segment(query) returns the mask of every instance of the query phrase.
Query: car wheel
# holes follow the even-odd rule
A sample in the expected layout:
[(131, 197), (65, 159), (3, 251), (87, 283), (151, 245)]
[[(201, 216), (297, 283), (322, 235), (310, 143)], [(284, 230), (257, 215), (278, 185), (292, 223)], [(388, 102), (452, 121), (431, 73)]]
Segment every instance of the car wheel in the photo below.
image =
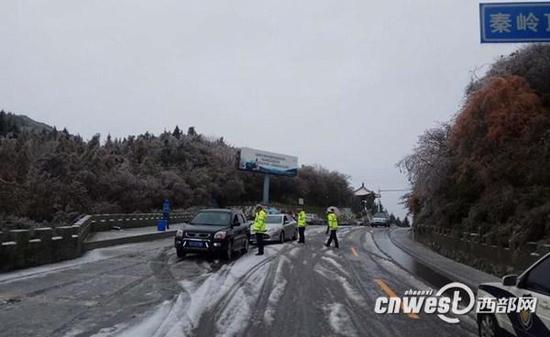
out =
[(249, 248), (249, 243), (248, 238), (246, 241), (245, 239), (244, 245), (241, 251), (243, 255), (247, 253)]
[(229, 241), (227, 245), (226, 251), (224, 252), (223, 257), (226, 260), (230, 261), (232, 259), (233, 251), (233, 246), (232, 241)]
[(479, 337), (499, 337), (503, 336), (497, 323), (496, 319), (494, 315), (482, 315), (479, 320), (478, 327)]
[(186, 254), (183, 250), (184, 249), (176, 248), (176, 250), (178, 258), (184, 258)]
[(280, 243), (284, 243), (285, 242), (285, 238), (284, 231), (281, 231), (279, 241)]

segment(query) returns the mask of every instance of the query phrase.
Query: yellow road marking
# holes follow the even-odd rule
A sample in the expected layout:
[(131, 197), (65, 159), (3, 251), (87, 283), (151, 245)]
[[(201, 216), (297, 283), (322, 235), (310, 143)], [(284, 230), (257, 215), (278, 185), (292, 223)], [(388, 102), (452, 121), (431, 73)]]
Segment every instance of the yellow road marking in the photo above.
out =
[(351, 247), (352, 254), (355, 256), (358, 256), (358, 254), (354, 247)]
[[(386, 294), (389, 297), (398, 297), (396, 293), (381, 279), (374, 279), (374, 280), (378, 285)], [(418, 319), (421, 318), (417, 315), (413, 313), (408, 313), (407, 316), (412, 319)]]

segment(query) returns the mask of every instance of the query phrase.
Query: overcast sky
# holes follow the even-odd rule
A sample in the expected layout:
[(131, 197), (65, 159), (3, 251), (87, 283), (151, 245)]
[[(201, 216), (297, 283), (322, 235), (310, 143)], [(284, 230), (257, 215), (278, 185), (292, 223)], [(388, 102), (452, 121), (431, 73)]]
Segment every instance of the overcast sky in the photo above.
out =
[[(183, 130), (192, 125), (202, 134), (224, 137), (231, 145), (245, 146), (298, 156), (301, 164), (318, 164), (350, 175), (354, 187), (363, 182), (371, 189), (407, 188), (407, 183), (394, 164), (410, 151), (423, 131), (451, 118), (461, 106), (464, 89), (475, 71), (480, 76), (496, 58), (512, 51), (517, 45), (480, 45), (478, 2), (457, 0), (366, 1), (284, 0), (257, 1), (109, 0), (1, 0), (0, 5), (0, 108), (45, 122), (89, 138), (96, 133), (121, 137), (148, 131), (156, 134), (179, 125)], [(399, 193), (383, 193), (383, 203), (401, 217), (406, 213), (398, 204)]]

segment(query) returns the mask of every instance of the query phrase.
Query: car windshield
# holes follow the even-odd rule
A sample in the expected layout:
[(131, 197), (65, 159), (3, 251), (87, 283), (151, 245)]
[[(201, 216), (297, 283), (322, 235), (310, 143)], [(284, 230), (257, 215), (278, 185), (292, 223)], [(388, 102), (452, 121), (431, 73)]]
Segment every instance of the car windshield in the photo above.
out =
[(230, 213), (224, 212), (199, 212), (193, 219), (190, 223), (194, 225), (203, 225), (222, 226), (229, 225), (230, 221)]
[(385, 218), (386, 216), (386, 214), (384, 213), (376, 213), (374, 217), (379, 218)]
[(266, 220), (266, 223), (271, 224), (278, 224), (282, 223), (282, 215), (269, 215)]

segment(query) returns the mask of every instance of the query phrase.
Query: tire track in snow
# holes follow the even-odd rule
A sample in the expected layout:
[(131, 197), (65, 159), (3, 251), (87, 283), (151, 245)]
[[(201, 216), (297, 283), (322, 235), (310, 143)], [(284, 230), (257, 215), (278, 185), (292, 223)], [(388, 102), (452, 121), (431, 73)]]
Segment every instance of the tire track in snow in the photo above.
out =
[(290, 264), (290, 260), (282, 255), (279, 259), (272, 282), (273, 286), (268, 298), (266, 311), (265, 309), (263, 320), (269, 325), (273, 323), (275, 311), (275, 307), (279, 301), (283, 294), (286, 286), (288, 282), (283, 275), (283, 268), (285, 264)]
[[(368, 331), (373, 335), (387, 335), (388, 325), (383, 322), (383, 318), (379, 316), (374, 317), (368, 313), (372, 313), (372, 306), (375, 298), (381, 295), (377, 293), (373, 293), (372, 287), (365, 283), (371, 281), (372, 277), (362, 278), (357, 272), (355, 266), (345, 253), (336, 253), (330, 250), (329, 255), (335, 259), (342, 259), (343, 263), (342, 267), (349, 272), (348, 282), (342, 282), (342, 286), (347, 293), (349, 298), (346, 307), (352, 309), (347, 311), (347, 315), (358, 331)], [(357, 230), (350, 230), (346, 236), (354, 234)], [(377, 265), (378, 265), (372, 256), (368, 254), (369, 258)], [(355, 298), (354, 293), (358, 294), (360, 298)], [(391, 335), (396, 335), (392, 333)]]
[[(248, 323), (248, 319), (242, 319), (250, 316), (249, 310), (253, 308), (258, 299), (257, 298), (268, 274), (268, 265), (287, 250), (268, 246), (266, 250), (266, 256), (260, 258), (248, 255), (243, 256), (231, 263), (223, 265), (220, 269), (199, 276), (191, 280), (180, 281), (178, 286), (183, 291), (170, 301), (164, 302), (146, 315), (136, 319), (137, 323), (120, 324), (125, 328), (105, 330), (110, 332), (98, 336), (144, 337), (219, 336), (237, 336), (246, 326), (241, 325)], [(169, 278), (164, 269), (162, 277)], [(259, 288), (254, 290), (254, 284)], [(246, 310), (239, 310), (242, 306)], [(270, 250), (273, 255), (269, 256)]]
[[(274, 261), (290, 250), (292, 246), (288, 244), (285, 244), (275, 252), (275, 255), (269, 256), (249, 269), (245, 274), (238, 278), (234, 284), (226, 291), (222, 297), (209, 307), (212, 311), (203, 316), (193, 334), (199, 336), (241, 336), (240, 332), (249, 327), (245, 325), (251, 321), (247, 318), (252, 316), (253, 309), (256, 307), (263, 296), (265, 287), (273, 277), (274, 272), (273, 265), (267, 266), (270, 262)], [(240, 320), (234, 319), (239, 316)], [(215, 321), (217, 324), (210, 324)]]

